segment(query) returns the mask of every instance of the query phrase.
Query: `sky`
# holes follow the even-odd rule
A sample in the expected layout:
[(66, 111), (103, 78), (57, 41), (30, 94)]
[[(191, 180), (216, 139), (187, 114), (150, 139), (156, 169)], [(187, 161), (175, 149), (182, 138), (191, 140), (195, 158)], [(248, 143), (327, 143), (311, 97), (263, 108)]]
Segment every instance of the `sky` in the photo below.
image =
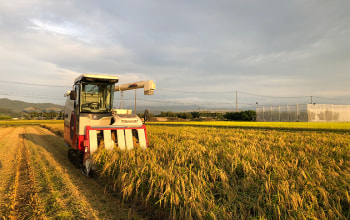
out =
[[(157, 87), (154, 96), (144, 96), (141, 90), (137, 91), (137, 99), (141, 105), (196, 105), (200, 107), (227, 109), (252, 107), (291, 104), (303, 104), (312, 102), (335, 104), (350, 104), (350, 0), (308, 0), (281, 1), (269, 0), (224, 0), (132, 1), (103, 0), (99, 1), (49, 0), (13, 0), (0, 3), (0, 97), (31, 102), (48, 102), (65, 105), (64, 93), (71, 88), (75, 78), (82, 74), (103, 74), (119, 76), (121, 83), (126, 83), (152, 79)], [(124, 94), (124, 105), (133, 102), (135, 93), (131, 91)], [(115, 107), (119, 107), (120, 93), (115, 93)]]

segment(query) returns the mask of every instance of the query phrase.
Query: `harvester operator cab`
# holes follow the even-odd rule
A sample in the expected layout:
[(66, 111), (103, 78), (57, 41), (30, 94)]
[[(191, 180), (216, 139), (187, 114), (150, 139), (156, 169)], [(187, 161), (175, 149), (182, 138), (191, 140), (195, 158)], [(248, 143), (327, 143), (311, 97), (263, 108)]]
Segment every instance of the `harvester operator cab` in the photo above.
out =
[[(69, 93), (70, 101), (74, 101), (73, 107), (77, 110), (82, 113), (106, 113), (111, 112), (113, 105), (114, 91), (115, 87), (115, 83), (119, 81), (117, 77), (110, 77), (103, 79), (93, 77), (93, 75), (82, 75), (75, 80), (74, 86), (73, 90), (68, 92), (66, 95), (67, 97)], [(66, 102), (69, 102), (68, 98)]]
[(115, 85), (113, 84), (105, 83), (101, 83), (95, 82), (97, 83), (87, 82), (83, 82), (81, 83), (80, 106), (80, 112), (83, 113), (104, 113), (111, 112), (113, 105), (114, 89)]

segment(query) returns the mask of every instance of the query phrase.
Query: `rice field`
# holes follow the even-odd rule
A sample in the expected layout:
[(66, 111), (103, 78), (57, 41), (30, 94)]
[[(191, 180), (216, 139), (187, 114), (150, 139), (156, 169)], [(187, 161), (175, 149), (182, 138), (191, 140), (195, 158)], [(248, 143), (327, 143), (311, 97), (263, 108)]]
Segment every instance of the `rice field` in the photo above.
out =
[[(98, 167), (102, 184), (116, 193), (116, 200), (135, 204), (147, 217), (152, 216), (153, 219), (248, 219), (253, 218), (284, 219), (288, 218), (305, 219), (350, 219), (350, 134), (349, 123), (318, 123), (305, 125), (301, 123), (275, 123), (260, 124), (211, 122), (207, 127), (202, 121), (200, 126), (189, 124), (148, 124), (147, 129), (149, 148), (145, 150), (139, 149), (124, 151), (117, 149), (110, 151), (101, 149), (92, 156)], [(63, 123), (49, 123), (40, 125), (60, 135), (63, 133)]]
[(268, 129), (273, 129), (294, 130), (315, 130), (320, 131), (324, 130), (339, 131), (346, 131), (350, 132), (350, 122), (339, 122), (335, 123), (323, 122), (246, 122), (224, 121), (187, 121), (185, 122), (147, 122), (147, 124), (154, 125), (159, 125), (186, 126), (184, 125), (191, 126), (217, 127), (238, 128), (245, 128)]
[(158, 208), (166, 212), (173, 218), (215, 219), (250, 218), (277, 218), (346, 219), (350, 217), (350, 133), (342, 133), (307, 131), (290, 131), (241, 129), (185, 126), (175, 127), (151, 125), (148, 129), (150, 147), (146, 150), (137, 149), (132, 151), (110, 151), (100, 150), (94, 157), (95, 162), (100, 165), (102, 174), (109, 177), (116, 191), (120, 192), (124, 200), (141, 201), (145, 207)]

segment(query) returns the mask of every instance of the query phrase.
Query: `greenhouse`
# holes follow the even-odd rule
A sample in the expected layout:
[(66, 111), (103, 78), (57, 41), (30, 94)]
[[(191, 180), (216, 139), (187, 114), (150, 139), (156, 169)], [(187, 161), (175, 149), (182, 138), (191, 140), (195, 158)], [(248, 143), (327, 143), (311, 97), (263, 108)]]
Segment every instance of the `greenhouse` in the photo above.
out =
[(257, 121), (264, 122), (298, 122), (296, 121), (305, 122), (350, 122), (350, 105), (343, 105), (321, 104), (298, 104), (294, 105), (279, 106), (263, 107), (256, 107)]

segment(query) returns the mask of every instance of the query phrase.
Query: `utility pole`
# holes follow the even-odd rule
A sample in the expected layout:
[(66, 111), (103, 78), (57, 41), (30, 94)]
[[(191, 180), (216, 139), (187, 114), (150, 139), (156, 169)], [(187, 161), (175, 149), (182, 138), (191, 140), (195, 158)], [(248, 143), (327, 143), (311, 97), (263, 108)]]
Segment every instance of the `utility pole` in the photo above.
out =
[(314, 103), (313, 102), (312, 98), (314, 97), (312, 96), (310, 96), (311, 100), (311, 103), (310, 104)]
[(136, 88), (135, 91), (135, 114), (137, 114), (136, 111)]
[(238, 112), (238, 103), (237, 90), (236, 93), (236, 112)]
[(123, 91), (121, 91), (121, 96), (120, 107), (118, 108), (123, 109), (124, 108), (123, 97)]

